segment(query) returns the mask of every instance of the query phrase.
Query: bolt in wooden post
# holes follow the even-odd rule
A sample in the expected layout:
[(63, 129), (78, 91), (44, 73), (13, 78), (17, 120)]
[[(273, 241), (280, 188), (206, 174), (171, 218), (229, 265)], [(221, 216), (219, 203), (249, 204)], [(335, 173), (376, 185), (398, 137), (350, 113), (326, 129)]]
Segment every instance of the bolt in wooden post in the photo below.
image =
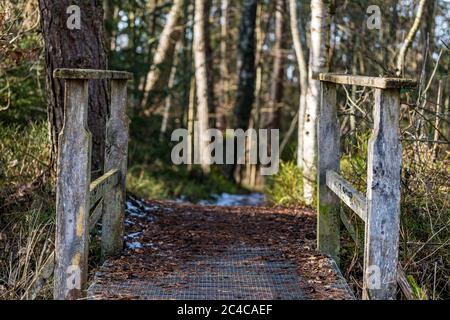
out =
[(318, 214), (317, 221), (317, 243), (319, 251), (329, 254), (339, 265), (340, 231), (340, 205), (339, 198), (327, 187), (326, 180), (326, 171), (332, 170), (338, 173), (340, 166), (340, 131), (339, 122), (337, 116), (336, 85), (328, 82), (321, 82), (321, 103), (318, 130), (318, 167), (317, 210)]
[(124, 225), (124, 210), (126, 186), (127, 163), (128, 141), (128, 118), (126, 114), (127, 98), (127, 80), (111, 80), (111, 102), (110, 115), (107, 124), (106, 140), (105, 163), (105, 172), (117, 168), (120, 172), (120, 181), (113, 189), (104, 196), (103, 205), (102, 232), (102, 256), (105, 257), (116, 254), (121, 251), (123, 247)]
[(83, 297), (83, 292), (87, 279), (88, 236), (89, 202), (89, 191), (91, 168), (91, 135), (87, 128), (88, 100), (88, 80), (66, 80), (65, 89), (65, 110), (64, 125), (59, 137), (58, 164), (56, 208), (56, 227), (54, 293), (54, 299), (78, 299)]
[(365, 237), (364, 282), (363, 299), (380, 300), (395, 299), (396, 291), (396, 280), (398, 257), (400, 209), (400, 182), (402, 154), (399, 139), (399, 120), (400, 98), (399, 89), (375, 89), (374, 130), (369, 143), (367, 183), (367, 208), (368, 206)]

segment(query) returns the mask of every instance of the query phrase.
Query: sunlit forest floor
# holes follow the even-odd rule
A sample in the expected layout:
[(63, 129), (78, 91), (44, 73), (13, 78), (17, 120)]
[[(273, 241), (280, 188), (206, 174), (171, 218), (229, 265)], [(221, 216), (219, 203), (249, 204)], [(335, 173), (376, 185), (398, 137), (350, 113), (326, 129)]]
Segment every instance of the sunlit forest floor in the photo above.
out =
[(127, 204), (126, 219), (126, 250), (118, 257), (110, 259), (100, 268), (88, 293), (89, 299), (208, 299), (286, 300), (323, 299), (354, 299), (348, 287), (330, 259), (315, 250), (315, 215), (312, 209), (304, 208), (290, 209), (278, 207), (196, 205), (166, 201), (146, 201), (131, 199)]

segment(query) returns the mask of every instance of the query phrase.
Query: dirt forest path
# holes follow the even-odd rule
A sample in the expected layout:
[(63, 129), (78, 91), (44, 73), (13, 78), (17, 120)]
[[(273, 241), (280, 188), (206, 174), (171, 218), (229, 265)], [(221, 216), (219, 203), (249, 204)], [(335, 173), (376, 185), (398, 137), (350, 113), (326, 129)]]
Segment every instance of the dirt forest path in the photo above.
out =
[(126, 221), (126, 249), (121, 256), (110, 259), (93, 275), (93, 281), (88, 291), (88, 299), (182, 299), (186, 300), (205, 299), (252, 299), (256, 300), (277, 299), (289, 300), (310, 299), (355, 299), (345, 281), (331, 260), (315, 250), (315, 213), (308, 209), (293, 209), (250, 206), (225, 206), (197, 205), (165, 201), (144, 201), (131, 199), (127, 202)]

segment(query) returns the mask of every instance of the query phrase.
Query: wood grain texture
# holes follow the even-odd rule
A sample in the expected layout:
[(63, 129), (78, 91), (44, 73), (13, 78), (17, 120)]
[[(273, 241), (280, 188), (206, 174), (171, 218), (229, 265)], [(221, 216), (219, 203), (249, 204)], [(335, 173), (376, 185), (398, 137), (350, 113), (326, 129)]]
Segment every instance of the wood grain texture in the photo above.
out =
[(59, 68), (54, 70), (53, 74), (54, 78), (64, 79), (95, 80), (100, 80), (104, 79), (111, 80), (130, 80), (133, 78), (133, 74), (128, 72), (120, 71), (105, 70), (87, 69), (75, 69), (63, 68)]
[(374, 132), (369, 142), (367, 184), (367, 199), (368, 207), (365, 238), (364, 284), (363, 299), (395, 299), (396, 293), (396, 280), (398, 256), (400, 208), (400, 181), (402, 157), (401, 145), (399, 141), (399, 112), (400, 106), (399, 89), (384, 90), (376, 89), (375, 94), (374, 123)]
[(93, 232), (94, 231), (97, 224), (100, 220), (102, 218), (103, 212), (103, 200), (100, 200), (92, 209), (89, 219), (89, 232)]
[(96, 203), (99, 200), (108, 192), (112, 189), (119, 183), (120, 179), (120, 171), (116, 169), (112, 169), (99, 178), (94, 181), (90, 184), (90, 201), (91, 209)]
[(334, 171), (329, 170), (326, 174), (326, 182), (328, 187), (348, 206), (364, 221), (366, 221), (366, 210), (367, 212), (366, 198), (353, 187), (349, 182), (344, 179)]
[(128, 131), (129, 121), (126, 114), (127, 100), (127, 80), (113, 80), (111, 83), (111, 106), (110, 115), (107, 124), (105, 160), (105, 172), (117, 168), (120, 172), (120, 181), (110, 192), (106, 193), (103, 200), (102, 239), (102, 256), (104, 257), (119, 253), (123, 247), (124, 221), (124, 208), (126, 192), (127, 157), (128, 149)]
[(326, 172), (330, 170), (337, 172), (340, 170), (340, 129), (337, 114), (336, 87), (334, 84), (322, 82), (321, 87), (321, 103), (317, 136), (318, 138), (318, 183), (317, 206), (318, 211), (317, 234), (318, 249), (322, 252), (329, 254), (339, 265), (340, 231), (340, 218), (339, 214), (340, 208), (339, 198), (327, 187), (326, 180)]
[(56, 253), (55, 258), (54, 299), (77, 299), (83, 296), (83, 287), (87, 279), (88, 231), (89, 205), (89, 191), (91, 168), (91, 135), (87, 128), (88, 100), (88, 83), (84, 80), (67, 80), (65, 91), (65, 119), (63, 128), (59, 138), (60, 144), (58, 155), (57, 189), (56, 206), (56, 238), (55, 247)]
[(320, 80), (324, 82), (328, 82), (338, 84), (349, 85), (353, 85), (377, 88), (382, 89), (407, 88), (413, 88), (417, 86), (417, 81), (412, 79), (396, 78), (370, 77), (366, 76), (353, 75), (339, 74), (325, 73), (321, 73), (313, 76), (315, 79)]

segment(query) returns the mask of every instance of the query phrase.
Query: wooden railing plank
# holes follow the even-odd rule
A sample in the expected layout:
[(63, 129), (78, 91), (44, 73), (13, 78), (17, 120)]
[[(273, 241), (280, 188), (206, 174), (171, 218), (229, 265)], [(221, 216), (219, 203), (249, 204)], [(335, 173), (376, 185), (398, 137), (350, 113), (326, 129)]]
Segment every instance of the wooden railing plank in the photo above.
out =
[(326, 82), (337, 84), (348, 85), (352, 85), (385, 89), (413, 88), (417, 86), (417, 81), (412, 79), (396, 78), (374, 77), (363, 76), (355, 75), (339, 74), (327, 73), (320, 73), (322, 74), (315, 75), (314, 78), (321, 81)]
[(54, 77), (62, 79), (97, 80), (103, 79), (116, 80), (130, 80), (133, 78), (133, 74), (128, 72), (120, 71), (105, 70), (85, 69), (75, 69), (59, 68), (54, 70)]
[(64, 126), (59, 139), (57, 183), (56, 212), (56, 239), (55, 243), (56, 253), (55, 257), (56, 261), (54, 295), (54, 299), (77, 299), (83, 297), (83, 287), (87, 279), (88, 237), (88, 219), (90, 206), (89, 201), (89, 191), (91, 167), (91, 135), (87, 128), (88, 100), (88, 82), (84, 80), (68, 80), (65, 86), (65, 109)]
[(330, 170), (331, 171), (327, 171), (326, 176), (327, 186), (348, 206), (365, 222), (367, 209), (366, 198), (359, 192), (347, 181), (335, 172)]
[(91, 210), (98, 200), (99, 200), (109, 191), (115, 187), (120, 181), (120, 171), (116, 169), (112, 169), (105, 174), (94, 181), (90, 185), (90, 198)]
[(337, 115), (336, 88), (335, 84), (321, 82), (321, 103), (317, 136), (318, 140), (318, 173), (317, 171), (318, 188), (317, 207), (318, 205), (317, 230), (317, 244), (319, 250), (330, 255), (336, 262), (339, 266), (340, 234), (340, 219), (339, 215), (340, 209), (339, 198), (326, 186), (326, 172), (330, 170), (338, 172), (340, 167), (340, 128)]
[(92, 232), (95, 228), (97, 224), (100, 220), (102, 218), (103, 210), (103, 200), (99, 201), (93, 209), (90, 215), (89, 222), (89, 232)]
[(127, 98), (127, 82), (122, 80), (113, 80), (111, 83), (111, 102), (110, 115), (107, 124), (106, 140), (105, 161), (105, 171), (117, 168), (120, 172), (120, 181), (112, 190), (105, 195), (103, 203), (102, 236), (102, 257), (116, 254), (122, 250), (123, 246), (124, 222), (124, 217), (126, 190), (127, 159), (128, 147), (128, 118), (126, 114)]
[(365, 235), (365, 249), (363, 298), (380, 300), (395, 299), (396, 295), (396, 280), (398, 257), (400, 212), (400, 178), (402, 158), (401, 145), (399, 139), (399, 116), (400, 94), (398, 89), (387, 90), (375, 89), (374, 126), (373, 134), (369, 142), (367, 178), (367, 217)]

